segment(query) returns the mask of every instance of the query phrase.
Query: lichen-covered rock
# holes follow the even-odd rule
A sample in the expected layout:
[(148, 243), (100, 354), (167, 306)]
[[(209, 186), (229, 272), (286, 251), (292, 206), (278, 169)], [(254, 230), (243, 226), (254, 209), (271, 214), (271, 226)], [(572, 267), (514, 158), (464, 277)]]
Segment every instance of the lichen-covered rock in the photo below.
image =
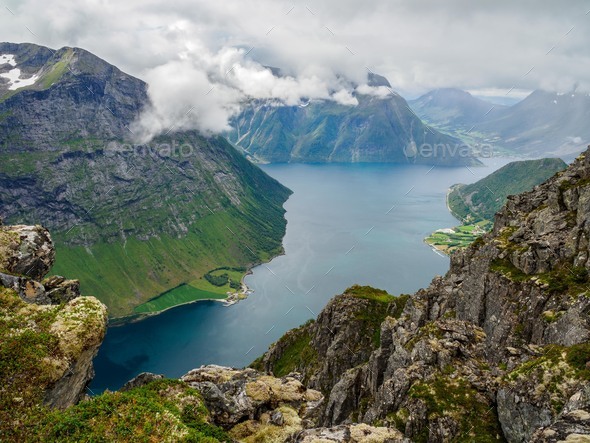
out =
[(210, 410), (217, 422), (226, 426), (231, 426), (241, 421), (245, 418), (254, 419), (263, 412), (272, 410), (281, 405), (289, 405), (304, 413), (304, 418), (312, 414), (323, 399), (322, 394), (317, 391), (306, 388), (297, 378), (289, 377), (278, 378), (262, 374), (252, 369), (241, 370), (211, 365), (195, 369), (183, 376), (182, 380), (201, 392)]
[(254, 367), (281, 377), (295, 370), (303, 375), (303, 382), (308, 386), (327, 394), (335, 383), (339, 381), (347, 370), (367, 361), (374, 350), (378, 348), (380, 339), (378, 331), (380, 323), (389, 315), (399, 316), (408, 297), (393, 297), (384, 291), (364, 286), (352, 286), (346, 293), (331, 300), (319, 315), (317, 320), (289, 332), (282, 338), (271, 346), (261, 360), (254, 363)]
[(52, 304), (56, 304), (69, 301), (80, 296), (80, 284), (78, 280), (65, 279), (64, 277), (58, 276), (52, 276), (45, 279), (41, 283), (45, 290), (47, 298), (51, 301)]
[[(241, 370), (211, 365), (195, 369), (183, 376), (182, 380), (200, 392), (215, 424), (229, 430), (230, 434), (242, 441), (282, 441), (293, 433), (302, 429), (314, 419), (324, 398), (320, 392), (307, 388), (295, 377), (278, 378), (260, 373), (252, 369)], [(268, 440), (262, 439), (267, 434)]]
[(0, 270), (7, 273), (25, 276), (35, 280), (40, 280), (48, 273), (54, 262), (55, 258), (55, 252), (49, 231), (40, 225), (34, 226), (16, 225), (14, 226), (0, 226)]
[(364, 424), (355, 424), (351, 425), (342, 425), (330, 428), (321, 428), (309, 429), (296, 434), (293, 438), (288, 441), (291, 443), (387, 443), (409, 443), (408, 439), (404, 438), (403, 434), (395, 429), (384, 427), (374, 427)]
[(106, 307), (94, 297), (79, 297), (61, 305), (41, 305), (26, 303), (12, 290), (0, 287), (0, 394), (0, 433), (18, 429), (21, 424), (27, 421), (31, 411), (44, 405), (63, 409), (76, 403), (86, 395), (86, 388), (93, 375), (92, 362), (104, 337), (107, 322)]

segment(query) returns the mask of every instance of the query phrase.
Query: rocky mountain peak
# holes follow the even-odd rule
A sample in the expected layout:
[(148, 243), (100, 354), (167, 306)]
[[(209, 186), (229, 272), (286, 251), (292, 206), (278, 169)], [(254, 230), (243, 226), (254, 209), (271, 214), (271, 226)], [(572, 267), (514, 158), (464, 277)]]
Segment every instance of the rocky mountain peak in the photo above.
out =
[[(450, 270), (444, 277), (436, 277), (429, 287), (411, 296), (393, 297), (366, 289), (362, 291), (386, 304), (385, 314), (375, 325), (358, 323), (361, 312), (367, 312), (366, 298), (351, 295), (359, 290), (353, 288), (332, 301), (315, 321), (285, 335), (255, 365), (276, 373), (289, 366), (301, 371), (309, 385), (322, 391), (327, 398), (317, 424), (330, 427), (352, 422), (395, 427), (412, 441), (425, 442), (464, 441), (561, 441), (590, 433), (590, 297), (588, 227), (590, 216), (590, 148), (566, 169), (527, 193), (511, 197), (497, 215), (493, 230), (476, 241), (466, 250), (452, 255)], [(372, 336), (378, 337), (365, 356), (349, 348)], [(324, 373), (337, 375), (332, 379), (324, 377)]]

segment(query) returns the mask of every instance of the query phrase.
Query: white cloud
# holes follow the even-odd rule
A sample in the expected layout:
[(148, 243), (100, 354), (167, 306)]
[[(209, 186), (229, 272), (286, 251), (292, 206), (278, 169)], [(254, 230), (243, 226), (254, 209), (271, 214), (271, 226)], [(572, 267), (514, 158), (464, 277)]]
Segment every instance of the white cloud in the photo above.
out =
[(362, 84), (355, 89), (360, 94), (373, 96), (379, 98), (384, 99), (392, 95), (390, 88), (383, 86), (373, 87), (366, 84)]
[[(124, 1), (106, 0), (7, 0), (8, 10), (1, 10), (3, 38), (12, 41), (27, 41), (52, 47), (79, 46), (91, 51), (128, 72), (149, 81), (155, 109), (150, 117), (154, 126), (163, 129), (182, 118), (189, 108), (195, 107), (182, 125), (215, 131), (225, 127), (228, 118), (247, 98), (274, 98), (285, 104), (294, 104), (311, 99), (336, 99), (352, 104), (352, 84), (364, 85), (368, 68), (387, 77), (396, 91), (413, 96), (436, 87), (456, 87), (469, 90), (531, 90), (541, 88), (566, 92), (578, 84), (578, 90), (590, 92), (590, 29), (587, 2), (580, 0), (561, 2), (538, 0), (475, 2), (467, 0), (418, 0), (411, 2), (400, 0), (331, 0), (304, 3), (279, 0), (225, 0), (221, 2), (206, 0), (128, 0)], [(285, 77), (276, 77), (261, 65), (279, 66)], [(368, 93), (378, 96), (386, 92), (377, 90)], [(212, 85), (216, 87), (209, 95), (205, 95)]]

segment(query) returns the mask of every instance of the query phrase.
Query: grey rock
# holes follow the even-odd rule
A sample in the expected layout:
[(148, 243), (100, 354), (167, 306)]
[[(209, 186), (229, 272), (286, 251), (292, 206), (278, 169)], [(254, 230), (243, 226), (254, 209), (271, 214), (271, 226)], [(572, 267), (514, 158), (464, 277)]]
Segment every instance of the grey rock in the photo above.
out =
[(39, 280), (45, 276), (53, 265), (55, 257), (55, 252), (50, 234), (47, 229), (39, 225), (35, 226), (15, 225), (10, 227), (4, 226), (0, 227), (0, 234), (2, 246), (0, 249), (0, 271), (4, 271), (8, 273), (22, 275), (32, 279)]
[(45, 279), (41, 282), (44, 287), (46, 292), (46, 296), (50, 299), (52, 303), (57, 304), (69, 301), (80, 296), (80, 284), (78, 280), (69, 280), (59, 276), (52, 276)]
[[(355, 422), (399, 426), (407, 438), (441, 442), (468, 438), (472, 429), (482, 425), (490, 439), (505, 439), (509, 442), (572, 440), (587, 438), (585, 393), (589, 384), (559, 349), (588, 343), (590, 339), (590, 279), (586, 272), (590, 267), (590, 148), (566, 169), (527, 193), (511, 197), (497, 214), (493, 230), (467, 249), (452, 255), (449, 272), (409, 298), (399, 318), (387, 317), (379, 326), (380, 344), (366, 357), (351, 360), (343, 345), (359, 341), (355, 310), (337, 308), (346, 296), (336, 297), (318, 317), (317, 321), (299, 330), (309, 335), (314, 348), (322, 355), (330, 355), (331, 362), (298, 369), (307, 383), (317, 383), (328, 398), (323, 413), (315, 423), (328, 428)], [(271, 370), (298, 335), (293, 331), (270, 348), (262, 359), (265, 369)], [(453, 402), (444, 399), (458, 389), (471, 397), (466, 404), (458, 395)], [(362, 332), (365, 336), (378, 332), (373, 329)], [(327, 367), (338, 375), (330, 379)], [(465, 427), (465, 417), (474, 425)], [(562, 412), (556, 405), (565, 404)], [(315, 432), (320, 434), (327, 431), (323, 428)]]
[(211, 414), (216, 424), (225, 428), (229, 429), (241, 422), (248, 420), (260, 420), (263, 413), (271, 413), (271, 420), (281, 421), (280, 417), (275, 410), (281, 405), (287, 405), (298, 411), (303, 420), (308, 420), (313, 417), (323, 401), (323, 397), (320, 392), (306, 388), (299, 380), (289, 377), (277, 378), (260, 373), (252, 369), (246, 369), (242, 370), (212, 365), (195, 368), (185, 375), (181, 379), (192, 387), (200, 391)]
[(135, 388), (144, 386), (154, 381), (164, 379), (164, 376), (160, 374), (156, 374), (147, 372), (143, 372), (138, 375), (123, 385), (120, 390), (122, 392), (128, 391)]
[(287, 441), (294, 443), (306, 443), (321, 442), (325, 443), (329, 442), (342, 443), (408, 443), (411, 441), (403, 437), (400, 432), (392, 428), (382, 427), (375, 427), (364, 424), (352, 424), (350, 425), (342, 425), (329, 428), (318, 428), (305, 430), (295, 435)]

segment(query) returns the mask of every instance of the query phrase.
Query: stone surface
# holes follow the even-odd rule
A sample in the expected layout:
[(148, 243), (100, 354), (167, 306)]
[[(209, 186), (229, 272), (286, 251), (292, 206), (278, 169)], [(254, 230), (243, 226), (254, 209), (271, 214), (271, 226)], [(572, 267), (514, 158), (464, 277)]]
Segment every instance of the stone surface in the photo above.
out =
[(408, 439), (404, 438), (403, 434), (396, 430), (391, 428), (381, 427), (374, 427), (364, 424), (357, 424), (353, 425), (342, 425), (330, 428), (320, 428), (305, 430), (295, 435), (289, 442), (296, 443), (327, 443), (331, 442), (340, 443), (409, 443)]
[(0, 226), (0, 270), (12, 274), (22, 275), (37, 280), (42, 279), (49, 271), (55, 260), (55, 252), (50, 234), (45, 228), (39, 225), (35, 226), (16, 225), (14, 226)]
[[(86, 388), (94, 375), (92, 362), (105, 335), (107, 322), (106, 307), (94, 297), (80, 297), (78, 281), (53, 276), (41, 282), (37, 281), (47, 273), (53, 263), (55, 252), (48, 230), (40, 226), (0, 226), (0, 287), (4, 303), (0, 306), (0, 317), (13, 326), (3, 332), (13, 334), (2, 339), (6, 340), (26, 334), (32, 344), (39, 340), (39, 354), (49, 353), (36, 363), (35, 383), (41, 386), (31, 386), (31, 389), (41, 389), (44, 404), (63, 409), (76, 403), (86, 395)], [(51, 348), (45, 348), (47, 336), (51, 338)], [(36, 324), (35, 318), (43, 318), (42, 322)]]
[(143, 372), (138, 375), (123, 385), (119, 391), (123, 392), (139, 387), (143, 386), (153, 381), (158, 380), (164, 379), (164, 376), (160, 374), (155, 374), (147, 372)]

